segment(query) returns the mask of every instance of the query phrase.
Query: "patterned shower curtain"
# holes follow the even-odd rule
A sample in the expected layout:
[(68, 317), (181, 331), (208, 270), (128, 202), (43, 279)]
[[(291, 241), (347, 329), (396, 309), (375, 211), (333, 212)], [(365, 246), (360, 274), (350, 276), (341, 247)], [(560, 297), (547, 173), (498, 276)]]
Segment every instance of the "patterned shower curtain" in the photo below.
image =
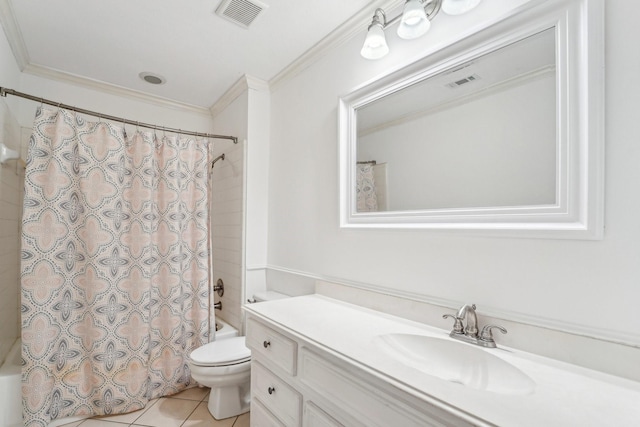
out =
[(46, 426), (50, 420), (74, 415), (113, 414), (133, 411), (143, 407), (150, 399), (178, 392), (192, 382), (185, 358), (191, 350), (207, 341), (208, 327), (208, 175), (209, 153), (206, 143), (172, 137), (157, 139), (152, 132), (137, 132), (128, 138), (122, 128), (104, 122), (88, 122), (68, 111), (38, 109), (30, 141), (25, 183), (22, 243), (22, 302), (23, 410), (25, 426)]
[(356, 203), (357, 212), (374, 212), (378, 210), (377, 194), (375, 182), (373, 165), (369, 163), (357, 164), (356, 175), (356, 197), (357, 205)]

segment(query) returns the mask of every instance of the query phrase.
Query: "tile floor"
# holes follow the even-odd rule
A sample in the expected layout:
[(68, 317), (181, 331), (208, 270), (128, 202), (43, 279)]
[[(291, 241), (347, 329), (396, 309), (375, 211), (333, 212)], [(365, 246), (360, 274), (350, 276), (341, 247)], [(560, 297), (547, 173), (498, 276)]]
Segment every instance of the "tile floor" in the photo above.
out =
[(153, 427), (249, 427), (249, 413), (221, 420), (217, 420), (212, 417), (207, 408), (209, 389), (195, 387), (172, 396), (156, 399), (150, 402), (146, 408), (128, 414), (97, 417), (64, 425), (60, 427), (119, 427), (130, 426)]

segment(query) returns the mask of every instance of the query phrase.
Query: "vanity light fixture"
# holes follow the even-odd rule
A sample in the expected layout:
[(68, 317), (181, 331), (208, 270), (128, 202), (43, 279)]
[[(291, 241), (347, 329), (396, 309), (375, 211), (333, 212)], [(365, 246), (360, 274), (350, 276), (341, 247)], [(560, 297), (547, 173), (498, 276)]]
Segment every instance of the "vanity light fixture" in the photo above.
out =
[(408, 40), (417, 38), (425, 34), (431, 26), (431, 21), (441, 10), (450, 15), (457, 15), (465, 13), (476, 7), (482, 0), (406, 0), (402, 14), (388, 20), (384, 11), (380, 8), (376, 9), (369, 27), (361, 53), (364, 58), (371, 59), (379, 59), (386, 55), (389, 51), (384, 32), (386, 28), (400, 20), (397, 33), (400, 38)]

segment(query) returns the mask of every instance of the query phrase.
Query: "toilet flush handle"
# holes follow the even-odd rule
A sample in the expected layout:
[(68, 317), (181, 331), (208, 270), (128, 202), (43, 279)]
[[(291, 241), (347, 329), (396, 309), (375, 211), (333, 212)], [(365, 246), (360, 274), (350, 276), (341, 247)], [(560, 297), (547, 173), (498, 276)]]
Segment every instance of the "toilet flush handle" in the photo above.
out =
[(274, 393), (275, 392), (275, 388), (273, 387), (269, 387), (268, 390), (268, 392), (270, 395)]
[(263, 343), (264, 348), (268, 348), (270, 345), (270, 341), (265, 340)]

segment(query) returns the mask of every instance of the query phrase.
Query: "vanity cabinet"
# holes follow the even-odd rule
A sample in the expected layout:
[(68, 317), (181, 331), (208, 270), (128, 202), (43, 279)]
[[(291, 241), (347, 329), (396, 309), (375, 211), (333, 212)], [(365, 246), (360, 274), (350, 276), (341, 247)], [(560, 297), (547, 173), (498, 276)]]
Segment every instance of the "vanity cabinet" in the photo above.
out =
[(420, 426), (467, 426), (472, 424), (403, 390), (402, 385), (383, 380), (364, 367), (332, 350), (312, 341), (257, 314), (248, 312), (247, 331), (247, 345), (252, 351), (251, 385), (252, 389), (251, 426), (256, 427), (287, 426), (324, 427), (355, 426), (359, 427)]

